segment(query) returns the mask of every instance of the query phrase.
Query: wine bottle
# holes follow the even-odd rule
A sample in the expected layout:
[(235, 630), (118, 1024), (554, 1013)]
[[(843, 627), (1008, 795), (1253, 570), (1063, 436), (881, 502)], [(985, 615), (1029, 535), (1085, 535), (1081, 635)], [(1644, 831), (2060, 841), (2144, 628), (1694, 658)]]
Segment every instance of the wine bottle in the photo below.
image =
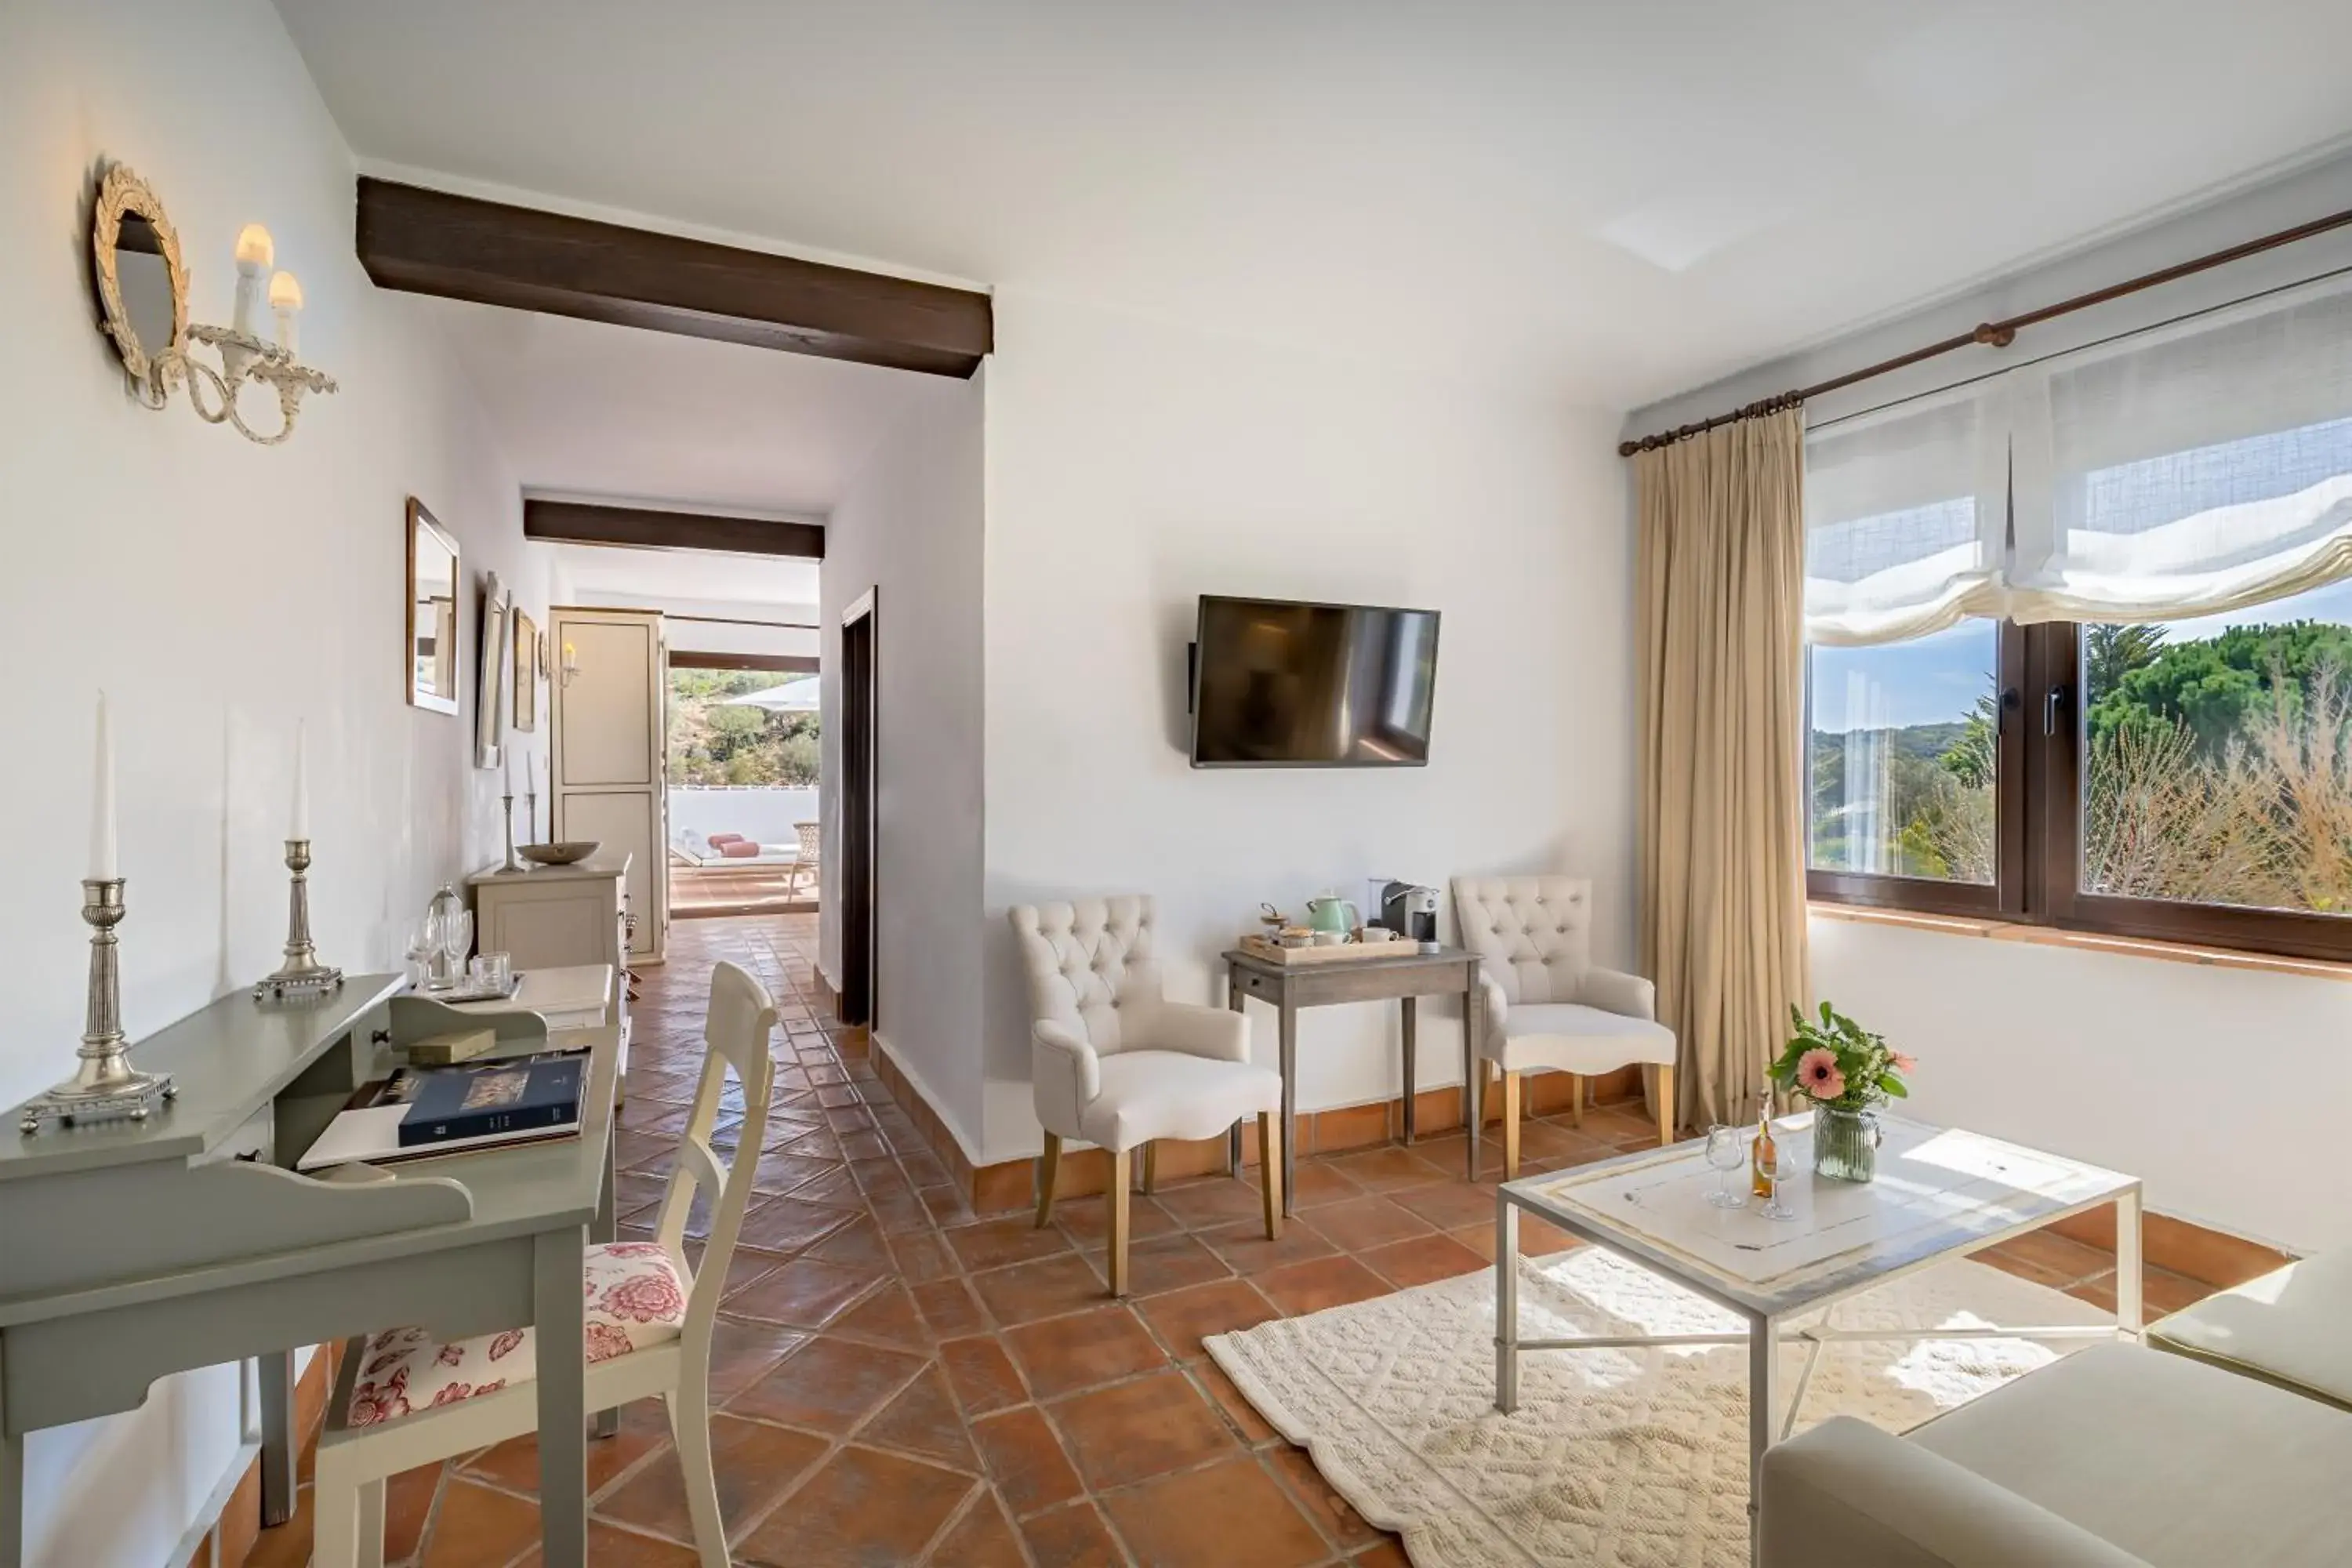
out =
[(1770, 1200), (1773, 1189), (1769, 1173), (1777, 1169), (1777, 1146), (1771, 1132), (1769, 1097), (1759, 1102), (1759, 1126), (1757, 1135), (1751, 1146), (1751, 1192), (1759, 1198)]

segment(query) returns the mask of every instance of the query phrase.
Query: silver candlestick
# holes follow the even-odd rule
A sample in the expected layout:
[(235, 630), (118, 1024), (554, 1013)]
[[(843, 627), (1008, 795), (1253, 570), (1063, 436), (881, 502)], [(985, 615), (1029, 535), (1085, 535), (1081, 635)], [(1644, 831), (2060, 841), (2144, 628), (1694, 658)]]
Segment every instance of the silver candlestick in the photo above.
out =
[(505, 859), (498, 869), (504, 873), (528, 872), (534, 868), (532, 864), (521, 858), (518, 852), (512, 819), (512, 805), (515, 797), (509, 793), (503, 796), (505, 825)]
[(311, 859), (309, 838), (285, 840), (285, 863), (290, 874), (289, 937), (283, 950), (285, 961), (279, 969), (256, 984), (253, 994), (256, 1000), (283, 1000), (289, 996), (320, 995), (338, 990), (343, 982), (342, 971), (318, 962), (310, 931), (307, 877)]
[(526, 792), (527, 808), (527, 828), (530, 836), (528, 842), (534, 844), (542, 842), (538, 832), (536, 808), (537, 795), (535, 785)]
[(118, 941), (113, 930), (125, 916), (124, 879), (84, 879), (83, 920), (93, 929), (86, 1004), (86, 1028), (78, 1050), (78, 1068), (73, 1077), (26, 1104), (21, 1112), (20, 1131), (28, 1136), (38, 1131), (44, 1120), (52, 1119), (63, 1125), (121, 1118), (144, 1121), (152, 1110), (173, 1098), (177, 1090), (169, 1075), (143, 1072), (131, 1066), (120, 1017)]

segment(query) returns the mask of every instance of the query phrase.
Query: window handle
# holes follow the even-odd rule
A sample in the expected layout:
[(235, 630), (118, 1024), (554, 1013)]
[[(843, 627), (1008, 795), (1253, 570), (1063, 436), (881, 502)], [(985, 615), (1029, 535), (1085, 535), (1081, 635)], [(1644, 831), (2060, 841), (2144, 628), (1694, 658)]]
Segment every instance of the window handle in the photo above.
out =
[(2045, 737), (2055, 737), (2058, 733), (2059, 716), (2066, 700), (2066, 688), (2054, 684), (2045, 693), (2042, 715), (2042, 732)]

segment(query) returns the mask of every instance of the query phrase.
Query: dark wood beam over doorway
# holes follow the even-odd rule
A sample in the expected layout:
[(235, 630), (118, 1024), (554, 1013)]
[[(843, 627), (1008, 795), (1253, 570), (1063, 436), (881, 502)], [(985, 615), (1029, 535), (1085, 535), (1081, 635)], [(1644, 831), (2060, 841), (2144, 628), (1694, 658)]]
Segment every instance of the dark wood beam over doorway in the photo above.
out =
[(685, 549), (821, 560), (824, 553), (824, 528), (819, 524), (743, 518), (664, 510), (528, 498), (522, 503), (525, 538), (557, 542), (657, 549)]
[(379, 287), (950, 376), (969, 378), (992, 347), (992, 301), (983, 293), (493, 202), (364, 176), (358, 180), (356, 242), (360, 262)]

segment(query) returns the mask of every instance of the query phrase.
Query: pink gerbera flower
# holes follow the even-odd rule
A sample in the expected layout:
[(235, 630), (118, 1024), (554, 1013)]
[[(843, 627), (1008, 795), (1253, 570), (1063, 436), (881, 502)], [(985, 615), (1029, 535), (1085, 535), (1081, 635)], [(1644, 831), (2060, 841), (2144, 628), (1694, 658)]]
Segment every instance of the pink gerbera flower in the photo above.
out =
[(1898, 1072), (1908, 1074), (1916, 1070), (1916, 1058), (1908, 1055), (1898, 1051), (1890, 1053), (1891, 1065)]
[(1797, 1081), (1811, 1097), (1821, 1100), (1833, 1100), (1843, 1096), (1846, 1088), (1845, 1079), (1833, 1051), (1818, 1047), (1808, 1051), (1801, 1058), (1797, 1069)]

